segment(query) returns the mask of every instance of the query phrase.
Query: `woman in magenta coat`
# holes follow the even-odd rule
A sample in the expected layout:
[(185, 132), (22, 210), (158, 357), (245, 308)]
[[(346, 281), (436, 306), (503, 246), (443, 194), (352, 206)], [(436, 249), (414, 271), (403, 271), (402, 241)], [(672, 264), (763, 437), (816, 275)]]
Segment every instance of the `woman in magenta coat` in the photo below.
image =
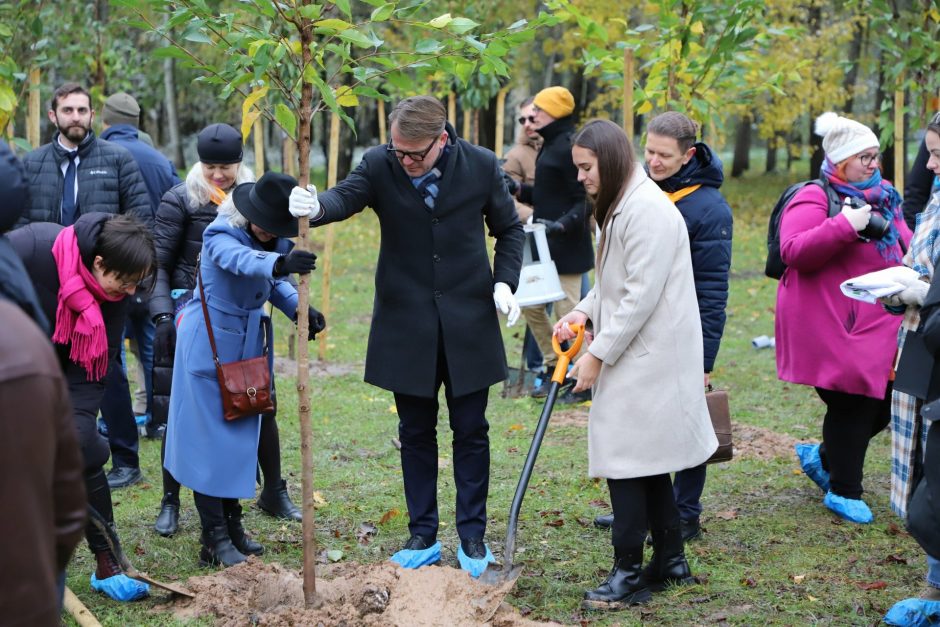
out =
[(813, 386), (826, 406), (821, 445), (799, 444), (795, 447), (803, 470), (825, 492), (824, 505), (851, 522), (868, 523), (874, 518), (862, 497), (863, 466), (869, 440), (890, 422), (891, 375), (899, 321), (880, 305), (864, 303), (842, 295), (839, 283), (853, 277), (900, 264), (911, 234), (900, 211), (900, 196), (892, 185), (881, 178), (879, 140), (866, 125), (826, 112), (816, 121), (816, 133), (822, 136), (826, 156), (819, 176), (842, 198), (854, 198), (859, 209), (845, 204), (840, 213), (830, 218), (827, 192), (817, 185), (804, 186), (785, 209), (780, 226), (781, 257), (788, 266), (778, 286), (775, 332), (778, 377), (785, 381)]

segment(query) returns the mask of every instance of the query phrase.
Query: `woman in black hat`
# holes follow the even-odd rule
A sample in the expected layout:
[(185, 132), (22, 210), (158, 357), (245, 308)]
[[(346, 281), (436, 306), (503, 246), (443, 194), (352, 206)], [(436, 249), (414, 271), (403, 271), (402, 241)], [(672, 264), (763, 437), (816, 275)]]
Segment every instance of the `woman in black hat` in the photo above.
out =
[[(261, 554), (263, 547), (245, 536), (238, 498), (253, 498), (261, 416), (224, 421), (215, 366), (209, 342), (199, 287), (177, 316), (178, 331), (165, 449), (165, 467), (178, 482), (192, 489), (203, 528), (200, 563), (230, 565), (245, 561), (245, 554)], [(297, 185), (294, 178), (278, 173), (266, 173), (257, 183), (239, 184), (219, 208), (217, 218), (205, 229), (197, 277), (203, 288), (220, 360), (224, 363), (261, 356), (273, 343), (270, 320), (263, 306), (269, 301), (291, 319), (296, 319), (297, 290), (287, 277), (292, 273), (306, 274), (315, 268), (315, 254), (294, 249), (289, 237), (297, 236), (297, 221), (292, 215), (291, 190)], [(310, 308), (309, 339), (325, 327), (322, 315)], [(274, 355), (267, 351), (270, 364)]]
[[(148, 436), (162, 439), (168, 416), (176, 339), (175, 315), (193, 297), (196, 259), (201, 249), (204, 229), (216, 218), (218, 207), (238, 184), (255, 181), (253, 172), (243, 164), (242, 136), (236, 129), (226, 124), (217, 123), (208, 126), (199, 133), (197, 141), (198, 162), (191, 168), (184, 183), (175, 186), (164, 195), (156, 217), (155, 238), (158, 265), (157, 278), (150, 300), (150, 314), (157, 325), (154, 346), (153, 394), (153, 421), (148, 427)], [(278, 428), (273, 412), (262, 417), (258, 455), (264, 486), (258, 500), (259, 508), (277, 518), (302, 520), (301, 514), (290, 498), (286, 483), (282, 477)], [(153, 528), (162, 536), (171, 536), (177, 532), (180, 508), (180, 484), (164, 469), (161, 508)], [(161, 451), (161, 462), (165, 453), (165, 443)]]

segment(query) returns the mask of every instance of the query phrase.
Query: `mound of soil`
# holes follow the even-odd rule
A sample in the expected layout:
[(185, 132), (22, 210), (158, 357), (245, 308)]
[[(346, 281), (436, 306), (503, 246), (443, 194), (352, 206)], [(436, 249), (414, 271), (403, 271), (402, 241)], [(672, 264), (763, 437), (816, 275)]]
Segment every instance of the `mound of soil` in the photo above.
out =
[(441, 565), (409, 571), (389, 562), (372, 565), (349, 563), (318, 567), (316, 584), (319, 606), (315, 609), (305, 609), (302, 576), (275, 563), (268, 564), (251, 557), (247, 562), (213, 574), (189, 579), (186, 586), (197, 594), (195, 599), (178, 601), (172, 608), (175, 615), (182, 619), (213, 615), (218, 625), (235, 627), (248, 624), (266, 626), (318, 625), (329, 626), (455, 626), (493, 625), (497, 627), (532, 627), (555, 624), (529, 621), (502, 600), (511, 586), (494, 587), (481, 584), (459, 569)]
[[(732, 428), (735, 458), (747, 458), (765, 460), (783, 457), (788, 458), (794, 455), (794, 444), (802, 440), (767, 429), (736, 422), (732, 422)], [(554, 411), (551, 418), (551, 425), (558, 427), (587, 427), (589, 407), (579, 406), (574, 408)]]

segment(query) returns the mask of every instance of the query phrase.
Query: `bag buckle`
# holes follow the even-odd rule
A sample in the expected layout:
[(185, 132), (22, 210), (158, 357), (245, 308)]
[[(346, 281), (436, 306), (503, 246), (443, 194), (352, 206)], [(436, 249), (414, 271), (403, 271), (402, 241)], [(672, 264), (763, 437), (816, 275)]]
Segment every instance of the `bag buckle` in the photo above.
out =
[(248, 387), (246, 391), (248, 397), (253, 399), (257, 396), (257, 391), (255, 387)]

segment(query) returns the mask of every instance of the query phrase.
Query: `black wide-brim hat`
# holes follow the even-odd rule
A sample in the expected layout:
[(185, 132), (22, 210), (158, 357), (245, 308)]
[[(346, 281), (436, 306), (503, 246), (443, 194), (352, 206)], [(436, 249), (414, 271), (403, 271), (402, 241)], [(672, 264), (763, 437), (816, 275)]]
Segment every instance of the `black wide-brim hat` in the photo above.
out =
[(233, 201), (237, 210), (251, 223), (256, 225), (267, 232), (280, 237), (296, 237), (298, 233), (298, 221), (289, 213), (288, 204), (291, 191), (297, 184), (297, 180), (288, 175), (275, 172), (266, 172), (257, 182), (240, 184), (233, 190)]

